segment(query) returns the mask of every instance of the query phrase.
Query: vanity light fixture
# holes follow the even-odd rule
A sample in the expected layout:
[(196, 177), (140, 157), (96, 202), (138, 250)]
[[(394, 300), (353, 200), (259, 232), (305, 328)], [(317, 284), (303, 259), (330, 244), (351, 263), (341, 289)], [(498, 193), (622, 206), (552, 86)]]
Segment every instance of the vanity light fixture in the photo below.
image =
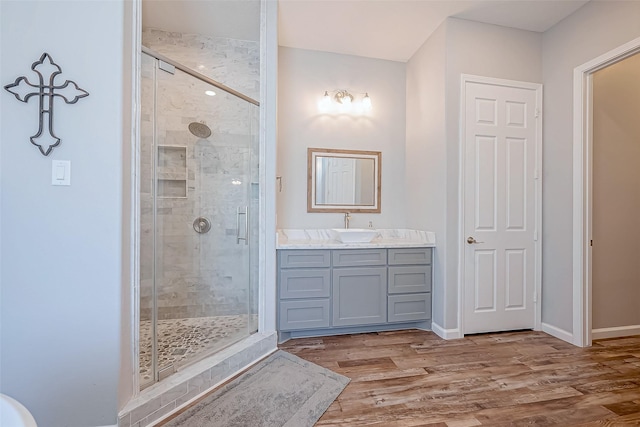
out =
[(368, 94), (369, 93), (365, 93), (365, 95), (362, 101), (363, 106), (365, 109), (366, 110), (370, 110), (372, 106), (371, 101), (371, 99)]
[(322, 100), (320, 104), (320, 108), (324, 111), (326, 111), (330, 108), (331, 104), (331, 97), (328, 92), (329, 91), (325, 91), (324, 96), (323, 94)]
[(352, 102), (354, 98), (347, 90), (338, 90), (334, 96), (335, 100), (340, 104), (346, 105), (350, 105)]
[[(328, 111), (331, 107), (333, 101), (335, 101), (341, 109), (350, 109), (352, 105), (356, 104), (354, 95), (347, 90), (339, 89), (341, 90), (325, 91), (321, 101), (320, 106), (323, 111)], [(360, 101), (362, 109), (367, 111), (371, 109), (371, 98), (366, 91), (363, 98)]]

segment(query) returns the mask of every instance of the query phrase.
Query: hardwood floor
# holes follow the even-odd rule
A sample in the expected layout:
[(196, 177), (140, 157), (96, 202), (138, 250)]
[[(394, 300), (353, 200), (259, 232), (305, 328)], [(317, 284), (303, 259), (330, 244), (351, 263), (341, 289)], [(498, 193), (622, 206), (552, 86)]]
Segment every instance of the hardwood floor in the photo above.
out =
[(316, 426), (351, 426), (374, 425), (389, 427), (422, 426), (440, 427), (548, 425), (571, 426), (611, 426), (640, 425), (640, 336), (597, 341), (591, 348), (578, 348), (541, 332), (526, 331), (468, 336), (463, 339), (446, 341), (428, 331), (405, 331), (288, 340), (279, 348), (351, 378), (351, 382), (318, 422)]

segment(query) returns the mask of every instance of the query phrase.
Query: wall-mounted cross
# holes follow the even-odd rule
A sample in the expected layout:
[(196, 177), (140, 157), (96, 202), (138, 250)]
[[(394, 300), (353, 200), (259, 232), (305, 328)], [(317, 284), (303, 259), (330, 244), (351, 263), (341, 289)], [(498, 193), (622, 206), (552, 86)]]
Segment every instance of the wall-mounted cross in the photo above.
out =
[(81, 98), (88, 96), (88, 92), (80, 88), (75, 82), (68, 80), (59, 85), (54, 84), (56, 77), (62, 73), (61, 67), (54, 63), (49, 54), (43, 53), (39, 60), (33, 63), (31, 68), (38, 76), (39, 84), (31, 84), (25, 76), (17, 78), (14, 83), (4, 86), (5, 89), (11, 93), (20, 101), (27, 103), (32, 96), (39, 96), (39, 128), (37, 133), (29, 138), (31, 143), (38, 147), (43, 155), (48, 156), (54, 148), (60, 144), (61, 139), (56, 136), (53, 130), (53, 110), (55, 97), (60, 97), (68, 104), (74, 104)]

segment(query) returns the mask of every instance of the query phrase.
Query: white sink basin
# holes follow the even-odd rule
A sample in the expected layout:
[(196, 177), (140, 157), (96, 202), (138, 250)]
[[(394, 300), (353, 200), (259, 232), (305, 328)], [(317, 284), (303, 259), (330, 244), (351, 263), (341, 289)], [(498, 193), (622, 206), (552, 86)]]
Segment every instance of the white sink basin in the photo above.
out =
[(368, 243), (376, 237), (378, 233), (376, 230), (370, 229), (331, 229), (335, 239), (340, 241), (344, 243)]

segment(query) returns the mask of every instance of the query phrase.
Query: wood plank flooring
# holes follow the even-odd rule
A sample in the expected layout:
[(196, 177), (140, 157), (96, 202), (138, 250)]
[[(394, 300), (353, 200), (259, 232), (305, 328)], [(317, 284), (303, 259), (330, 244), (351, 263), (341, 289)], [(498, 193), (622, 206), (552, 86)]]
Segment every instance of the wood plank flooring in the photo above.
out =
[(541, 332), (514, 332), (468, 336), (463, 339), (444, 341), (431, 332), (413, 330), (290, 340), (281, 345), (281, 349), (351, 378), (351, 382), (318, 422), (316, 426), (354, 426), (373, 425), (389, 427), (440, 427), (552, 425), (567, 426), (613, 426), (640, 425), (640, 336), (596, 341), (591, 348), (578, 348)]

